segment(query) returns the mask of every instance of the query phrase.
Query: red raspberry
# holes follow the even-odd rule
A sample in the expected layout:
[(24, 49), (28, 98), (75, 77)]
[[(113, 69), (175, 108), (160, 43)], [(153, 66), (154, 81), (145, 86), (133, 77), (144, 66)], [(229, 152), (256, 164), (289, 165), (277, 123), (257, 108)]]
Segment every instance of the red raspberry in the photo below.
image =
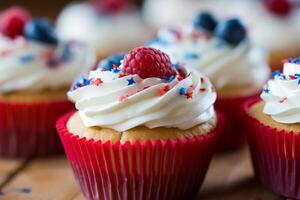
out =
[(273, 13), (276, 14), (284, 16), (288, 14), (292, 8), (290, 2), (289, 4), (288, 0), (264, 0), (264, 4), (267, 9)]
[(124, 60), (124, 69), (125, 73), (132, 74), (137, 74), (143, 79), (151, 77), (166, 78), (170, 76), (170, 75), (174, 75), (174, 71), (173, 71), (171, 62), (169, 56), (165, 53), (157, 49), (144, 47), (139, 47), (132, 50), (127, 54), (125, 55)]
[(12, 38), (16, 38), (15, 37), (23, 34), (23, 29), (26, 23), (29, 19), (30, 18), (30, 14), (24, 8), (18, 7), (12, 7), (4, 11), (0, 14), (0, 32), (5, 35)]

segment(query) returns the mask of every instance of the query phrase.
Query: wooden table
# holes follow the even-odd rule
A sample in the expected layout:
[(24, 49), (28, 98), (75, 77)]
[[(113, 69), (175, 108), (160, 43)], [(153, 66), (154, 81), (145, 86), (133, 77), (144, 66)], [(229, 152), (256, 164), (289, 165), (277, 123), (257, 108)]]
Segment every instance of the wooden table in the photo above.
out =
[[(82, 200), (84, 199), (73, 177), (72, 172), (64, 155), (45, 159), (18, 160), (12, 159), (0, 159), (0, 200), (27, 200), (31, 199), (38, 200)], [(214, 156), (207, 175), (206, 179), (197, 199), (214, 200), (218, 199), (223, 200), (278, 200), (283, 198), (276, 196), (264, 188), (254, 180), (248, 148), (245, 147), (239, 151), (234, 153)]]

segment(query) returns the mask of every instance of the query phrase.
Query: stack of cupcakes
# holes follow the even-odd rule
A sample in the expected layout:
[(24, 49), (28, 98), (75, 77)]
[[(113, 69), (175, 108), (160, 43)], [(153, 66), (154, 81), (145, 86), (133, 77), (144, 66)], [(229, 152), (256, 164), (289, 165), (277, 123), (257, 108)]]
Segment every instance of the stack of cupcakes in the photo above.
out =
[(90, 72), (89, 77), (84, 78), (84, 84), (76, 82), (68, 93), (69, 98), (76, 103), (77, 112), (68, 113), (57, 122), (57, 128), (76, 178), (86, 198), (93, 199), (190, 199), (196, 195), (205, 175), (213, 153), (219, 130), (222, 126), (222, 119), (215, 111), (213, 105), (216, 99), (216, 93), (211, 83), (205, 76), (178, 63), (172, 64), (168, 55), (154, 48), (139, 47), (134, 49), (124, 56), (119, 54), (108, 58), (99, 64), (99, 68)]
[(73, 104), (68, 101), (65, 94), (73, 80), (83, 72), (89, 70), (95, 60), (94, 54), (85, 46), (76, 42), (62, 42), (57, 37), (50, 22), (45, 19), (39, 19), (31, 18), (30, 14), (22, 8), (14, 7), (2, 12), (0, 18), (0, 117), (0, 156), (19, 156), (26, 157), (56, 153), (62, 150), (55, 128), (55, 121), (59, 116), (73, 108)]
[(246, 102), (244, 106), (245, 116), (245, 121), (248, 129), (247, 134), (252, 156), (254, 168), (257, 178), (267, 187), (277, 194), (288, 197), (298, 199), (300, 198), (300, 191), (299, 187), (300, 181), (300, 124), (300, 106), (299, 102), (300, 92), (300, 58), (286, 60), (281, 74), (279, 71), (274, 72), (273, 79), (269, 80), (261, 95), (262, 100), (255, 98)]
[(59, 16), (57, 22), (57, 31), (60, 37), (64, 39), (75, 39), (86, 43), (95, 49), (99, 61), (100, 60), (116, 52), (127, 51), (135, 47), (143, 44), (145, 40), (149, 39), (153, 35), (151, 30), (144, 21), (141, 14), (133, 5), (129, 0), (93, 0), (83, 3), (71, 4), (64, 9)]
[(227, 119), (226, 126), (219, 145), (220, 150), (229, 150), (234, 149), (242, 144), (243, 136), (242, 132), (240, 106), (247, 99), (258, 95), (262, 87), (269, 76), (270, 72), (267, 62), (267, 54), (260, 48), (253, 45), (247, 35), (247, 32), (244, 26), (238, 19), (232, 18), (221, 21), (217, 21), (213, 15), (206, 12), (202, 12), (195, 16), (193, 21), (182, 26), (165, 28), (159, 31), (156, 37), (148, 43), (148, 45), (166, 52), (170, 55), (172, 62), (181, 62), (191, 67), (208, 76), (217, 89), (218, 97), (216, 104), (216, 109), (224, 113)]

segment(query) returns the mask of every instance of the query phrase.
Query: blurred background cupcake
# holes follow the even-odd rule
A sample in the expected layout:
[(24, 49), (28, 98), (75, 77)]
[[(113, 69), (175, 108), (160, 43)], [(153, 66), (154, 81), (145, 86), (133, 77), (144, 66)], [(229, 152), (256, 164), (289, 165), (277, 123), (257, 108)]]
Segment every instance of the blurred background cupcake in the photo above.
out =
[[(195, 71), (191, 71), (183, 65), (172, 65), (168, 55), (156, 49), (143, 47), (132, 49), (124, 58), (118, 55), (107, 59), (116, 60), (115, 65), (110, 62), (101, 63), (96, 71), (91, 71), (86, 84), (79, 87), (75, 84), (68, 93), (69, 98), (76, 103), (77, 112), (68, 113), (58, 121), (57, 127), (67, 155), (72, 166), (76, 177), (86, 198), (91, 199), (115, 199), (118, 193), (118, 199), (165, 199), (191, 199), (196, 195), (203, 180), (213, 153), (218, 134), (216, 133), (222, 124), (222, 120), (216, 113), (213, 106), (216, 99), (216, 94), (210, 81), (204, 76)], [(77, 153), (79, 151), (85, 152), (83, 154)], [(117, 176), (118, 182), (114, 181)]]
[(209, 12), (201, 12), (196, 14), (193, 20), (184, 24), (185, 25), (164, 28), (160, 30), (155, 38), (149, 41), (148, 45), (166, 52), (170, 55), (171, 60), (175, 63), (180, 62), (185, 64), (189, 67), (197, 69), (200, 72), (208, 76), (215, 86), (218, 94), (218, 99), (216, 104), (216, 108), (224, 113), (227, 119), (225, 131), (221, 139), (222, 143), (219, 146), (220, 149), (233, 149), (241, 144), (242, 129), (240, 121), (239, 107), (243, 101), (254, 95), (258, 95), (262, 87), (270, 75), (270, 71), (267, 62), (267, 55), (265, 51), (252, 43), (248, 36), (247, 31), (243, 24), (237, 19), (233, 18), (219, 21)]
[(300, 15), (300, 7), (298, 1), (288, 0), (234, 0), (229, 3), (225, 0), (201, 0), (197, 1), (189, 0), (166, 0), (162, 1), (158, 0), (149, 0), (145, 2), (143, 11), (146, 19), (156, 28), (168, 25), (172, 25), (192, 18), (193, 13), (200, 11), (209, 11), (220, 17), (236, 16), (244, 22), (248, 28), (249, 36), (255, 44), (265, 48), (268, 52), (268, 61), (272, 69), (278, 69), (281, 65), (281, 61), (286, 58), (298, 56), (300, 52), (300, 39), (298, 36), (300, 32), (300, 26), (298, 22)]
[(145, 40), (149, 39), (152, 35), (151, 29), (145, 23), (140, 12), (130, 0), (94, 0), (93, 1), (71, 4), (63, 9), (57, 20), (57, 30), (60, 37), (64, 39), (74, 39), (85, 42), (95, 48), (99, 60), (115, 52), (126, 51), (137, 46), (142, 45)]
[(253, 164), (256, 176), (266, 187), (279, 195), (295, 199), (300, 199), (300, 193), (299, 187), (300, 181), (300, 130), (300, 108), (299, 102), (300, 92), (300, 58), (286, 60), (283, 69), (283, 74), (278, 71), (274, 72), (273, 77), (265, 86), (260, 98), (255, 98), (246, 102), (244, 106), (245, 116), (245, 123), (247, 126), (247, 132), (248, 140), (252, 156)]
[(31, 18), (31, 15), (25, 10), (19, 7), (13, 7), (1, 12), (0, 19), (0, 110), (0, 156), (29, 156), (50, 154), (55, 153), (61, 150), (54, 126), (57, 117), (73, 107), (67, 100), (65, 93), (68, 89), (74, 78), (85, 72), (90, 70), (95, 61), (95, 54), (86, 46), (80, 43), (73, 41), (62, 41), (57, 37), (51, 24), (46, 18)]

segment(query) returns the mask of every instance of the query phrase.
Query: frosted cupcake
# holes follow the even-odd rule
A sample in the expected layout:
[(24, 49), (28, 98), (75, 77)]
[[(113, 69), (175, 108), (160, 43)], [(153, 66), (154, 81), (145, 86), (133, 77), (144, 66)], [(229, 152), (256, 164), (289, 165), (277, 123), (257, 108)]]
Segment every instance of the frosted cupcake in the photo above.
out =
[(127, 51), (144, 43), (144, 41), (148, 39), (152, 36), (151, 31), (145, 23), (137, 9), (131, 7), (127, 1), (116, 1), (118, 5), (114, 5), (114, 1), (92, 1), (94, 2), (87, 3), (71, 4), (64, 9), (59, 16), (57, 22), (57, 30), (60, 37), (64, 39), (75, 39), (86, 43), (95, 48), (99, 60), (106, 57), (111, 54), (117, 52)]
[(61, 150), (55, 127), (55, 122), (58, 116), (73, 108), (72, 104), (68, 102), (65, 93), (74, 78), (79, 76), (82, 72), (89, 71), (96, 57), (84, 45), (74, 42), (63, 42), (59, 41), (55, 34), (51, 25), (46, 19), (30, 19), (30, 15), (24, 10), (20, 8), (12, 8), (3, 12), (0, 19), (1, 28), (0, 39), (0, 136), (0, 156), (18, 156), (22, 157), (37, 156), (55, 153)]
[(299, 19), (300, 15), (300, 7), (296, 1), (282, 0), (264, 0), (262, 1), (246, 1), (241, 8), (241, 12), (239, 12), (239, 16), (245, 21), (249, 28), (249, 34), (254, 42), (258, 45), (262, 46), (268, 50), (269, 54), (269, 63), (273, 70), (280, 68), (282, 64), (281, 61), (286, 58), (291, 57), (297, 57), (300, 53), (300, 37), (299, 39), (300, 29)]
[(206, 11), (212, 12), (221, 16), (230, 16), (239, 14), (239, 9), (243, 3), (248, 0), (231, 0), (229, 4), (227, 0), (196, 0), (198, 1), (190, 0), (145, 0), (143, 8), (143, 13), (148, 23), (154, 27), (159, 28), (172, 25), (174, 24), (181, 23), (187, 20), (192, 18), (194, 13), (201, 11), (201, 12)]
[[(65, 115), (57, 123), (57, 128), (69, 160), (74, 170), (75, 176), (84, 194), (87, 199), (162, 199), (166, 197), (170, 199), (191, 199), (198, 191), (204, 177), (214, 149), (218, 131), (223, 121), (216, 115), (213, 105), (216, 99), (216, 94), (210, 81), (204, 76), (181, 65), (172, 65), (168, 56), (164, 53), (153, 48), (139, 47), (129, 52), (124, 58), (119, 55), (110, 57), (108, 62), (102, 62), (97, 70), (91, 71), (89, 77), (85, 79), (86, 84), (79, 87), (75, 84), (68, 93), (69, 98), (76, 103), (77, 111)], [(118, 181), (113, 177), (117, 177)]]
[(242, 127), (240, 121), (239, 105), (248, 98), (259, 94), (260, 89), (268, 78), (270, 73), (267, 64), (266, 53), (258, 47), (253, 46), (247, 35), (246, 29), (240, 21), (236, 19), (229, 19), (218, 22), (212, 14), (204, 12), (198, 14), (191, 23), (180, 26), (167, 28), (160, 30), (155, 38), (148, 43), (148, 45), (166, 52), (170, 55), (172, 62), (181, 62), (207, 75), (215, 86), (218, 94), (218, 99), (216, 105), (217, 110), (222, 111), (226, 116), (227, 120), (227, 124), (219, 146), (220, 149), (225, 150), (233, 149), (242, 144)]
[(263, 184), (274, 192), (280, 195), (291, 198), (300, 199), (300, 191), (298, 186), (300, 183), (300, 168), (299, 164), (300, 156), (299, 154), (300, 150), (300, 120), (299, 116), (300, 112), (299, 107), (300, 85), (300, 58), (286, 60), (283, 69), (283, 74), (277, 71), (273, 75), (273, 79), (269, 80), (261, 95), (261, 99), (257, 98), (247, 101), (244, 107), (246, 117), (245, 120), (248, 129), (247, 134), (252, 156), (253, 163), (255, 171), (257, 177)]

